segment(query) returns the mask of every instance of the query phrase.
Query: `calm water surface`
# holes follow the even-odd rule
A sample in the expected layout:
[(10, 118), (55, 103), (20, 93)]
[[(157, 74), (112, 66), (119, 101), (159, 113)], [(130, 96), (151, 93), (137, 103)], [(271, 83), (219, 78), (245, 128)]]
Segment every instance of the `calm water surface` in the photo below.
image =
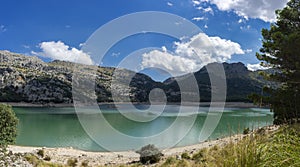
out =
[[(19, 120), (17, 143), (15, 144), (25, 146), (67, 147), (71, 147), (83, 150), (94, 151), (106, 151), (93, 141), (84, 131), (79, 121), (74, 108), (25, 108), (15, 107), (14, 109)], [(163, 131), (167, 128), (179, 117), (180, 127), (170, 134), (168, 138), (161, 139), (161, 143), (152, 143), (163, 147), (167, 141), (172, 142), (172, 136), (179, 134), (188, 134), (176, 145), (179, 146), (189, 145), (198, 143), (199, 135), (207, 115), (208, 107), (200, 107), (198, 113), (190, 113), (191, 107), (185, 107), (184, 112), (178, 115), (179, 106), (171, 105), (165, 107), (164, 111), (160, 116), (153, 120), (148, 122), (137, 122), (128, 119), (119, 113), (116, 109), (110, 108), (102, 107), (102, 111), (105, 118), (113, 127), (122, 133), (130, 136), (139, 137), (143, 137), (157, 134)], [(251, 129), (272, 124), (273, 116), (269, 109), (249, 108), (245, 109), (235, 108), (226, 108), (223, 113), (221, 119), (213, 133), (209, 139), (214, 139), (229, 136), (238, 133), (242, 133), (243, 129), (247, 127)], [(110, 141), (112, 146), (117, 146), (112, 150), (116, 151), (138, 149), (135, 143), (127, 143), (117, 144), (113, 142), (111, 130), (100, 127), (95, 127), (102, 140)], [(96, 125), (100, 120), (95, 115), (98, 111), (85, 110), (81, 116), (85, 118)], [(197, 119), (190, 130), (187, 126), (187, 120), (194, 115)], [(147, 108), (147, 106), (139, 105), (138, 108)], [(123, 109), (126, 110), (126, 105)]]

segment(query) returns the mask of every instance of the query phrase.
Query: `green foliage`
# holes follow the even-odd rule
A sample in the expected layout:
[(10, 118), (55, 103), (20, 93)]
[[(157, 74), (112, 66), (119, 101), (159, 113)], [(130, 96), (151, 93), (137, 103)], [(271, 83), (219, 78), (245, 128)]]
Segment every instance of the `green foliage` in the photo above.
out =
[(177, 163), (177, 160), (173, 157), (168, 157), (165, 161), (161, 166), (162, 167), (168, 167)]
[(182, 153), (181, 156), (182, 159), (191, 159), (190, 155), (189, 154), (185, 152), (186, 153)]
[(136, 152), (140, 154), (140, 162), (143, 164), (151, 164), (159, 162), (161, 158), (163, 155), (159, 150), (159, 149), (154, 146), (155, 145), (150, 144), (148, 145), (147, 145), (141, 148), (140, 150), (136, 151)]
[(88, 162), (89, 164), (88, 160), (85, 160), (81, 162), (81, 166), (84, 167), (88, 167)]
[(286, 167), (293, 166), (300, 166), (300, 155), (299, 157), (300, 149), (300, 125), (298, 124), (294, 124), (296, 125), (282, 127), (278, 132), (274, 134), (268, 139), (265, 140), (269, 142), (264, 142), (259, 146), (262, 148), (263, 154), (261, 154), (261, 161), (260, 165), (263, 166), (271, 166), (269, 167), (276, 166)]
[(176, 167), (189, 167), (190, 166), (188, 162), (185, 160), (184, 159), (180, 160), (177, 164)]
[(16, 117), (14, 112), (13, 111), (11, 106), (3, 104), (0, 104), (0, 146), (5, 146), (9, 144), (13, 144), (15, 141), (17, 134), (17, 128), (18, 120)]
[(46, 161), (50, 161), (51, 159), (51, 157), (50, 156), (46, 156), (42, 159)]
[(71, 167), (73, 167), (77, 166), (78, 160), (75, 158), (71, 158), (67, 160), (67, 165)]
[(284, 167), (295, 166), (300, 166), (300, 159), (299, 155), (300, 149), (300, 124), (291, 125), (285, 126), (276, 131), (272, 132), (266, 130), (266, 128), (262, 128), (254, 135), (249, 135), (237, 142), (232, 141), (221, 147), (217, 146), (211, 147), (206, 149), (202, 149), (195, 153), (192, 157), (192, 159), (187, 159), (177, 160), (173, 157), (169, 158), (161, 165), (162, 167), (167, 166), (176, 167), (174, 166), (213, 167), (217, 166), (244, 167), (257, 167), (255, 166), (270, 167), (276, 166)]
[(43, 149), (39, 149), (37, 152), (37, 156), (38, 155), (43, 158), (44, 156), (44, 150)]
[(246, 128), (243, 130), (243, 134), (249, 134), (250, 130), (249, 128), (250, 127)]
[(204, 158), (206, 151), (206, 149), (202, 149), (196, 153), (192, 156), (192, 160), (193, 160), (197, 163), (201, 163), (206, 161), (205, 156)]
[(252, 97), (253, 100), (258, 103), (269, 103), (274, 114), (274, 123), (277, 124), (297, 122), (300, 116), (300, 49), (299, 51), (300, 45), (300, 0), (290, 0), (284, 9), (276, 11), (277, 17), (277, 22), (271, 25), (270, 29), (262, 29), (263, 42), (263, 46), (257, 54), (257, 58), (262, 61), (262, 65), (273, 68), (274, 72), (269, 75), (264, 75), (266, 79), (277, 82), (282, 85), (278, 88), (265, 90), (271, 97)]
[(46, 162), (40, 159), (36, 156), (32, 154), (27, 153), (29, 154), (24, 155), (24, 157), (26, 160), (27, 161), (35, 167), (65, 167), (65, 165), (63, 165), (56, 163)]

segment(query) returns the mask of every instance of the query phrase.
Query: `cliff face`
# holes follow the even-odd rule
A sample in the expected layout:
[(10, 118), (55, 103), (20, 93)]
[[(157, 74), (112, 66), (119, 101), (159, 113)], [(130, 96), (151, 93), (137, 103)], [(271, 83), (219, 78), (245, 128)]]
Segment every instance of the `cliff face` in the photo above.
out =
[[(46, 63), (36, 57), (26, 56), (5, 51), (0, 51), (0, 101), (5, 102), (15, 102), (44, 103), (72, 103), (72, 78), (74, 63), (59, 61), (55, 61), (48, 63)], [(113, 73), (115, 69), (108, 67), (101, 67), (80, 65), (76, 64), (76, 68), (81, 72), (80, 76), (85, 77), (92, 75), (91, 71), (96, 69), (97, 73), (96, 80), (96, 89), (97, 100), (100, 102), (108, 102), (112, 101), (111, 94), (111, 82)], [(153, 87), (157, 87), (162, 84), (154, 81), (148, 76), (141, 74), (135, 74), (133, 80), (130, 84), (130, 88), (129, 92), (124, 91), (126, 83), (118, 83), (119, 88), (115, 90), (121, 96), (127, 96), (129, 95), (132, 101), (146, 101), (148, 94)], [(127, 70), (123, 70), (123, 76), (132, 75), (132, 72)]]
[[(111, 87), (112, 78), (116, 69), (111, 67), (101, 67), (81, 65), (68, 62), (56, 61), (46, 63), (36, 57), (26, 56), (5, 51), (0, 51), (0, 101), (5, 102), (18, 102), (41, 103), (72, 103), (72, 85), (73, 67), (76, 66), (76, 70), (80, 71), (79, 77), (86, 78), (92, 75), (96, 70), (95, 90), (98, 102), (109, 102), (113, 101), (111, 93), (113, 89), (117, 96), (116, 101), (124, 101), (124, 97), (129, 96), (131, 101), (136, 102), (144, 102), (148, 101), (148, 96), (150, 91), (155, 88), (161, 88), (166, 92), (168, 101), (175, 102), (180, 102), (181, 93), (177, 83), (178, 79), (184, 81), (191, 74), (167, 79), (164, 83), (154, 81), (146, 75), (137, 73), (136, 75), (131, 71), (123, 69), (118, 69), (120, 78), (115, 86)], [(261, 79), (256, 72), (251, 72), (241, 63), (232, 63), (234, 64), (223, 63), (226, 75), (227, 85), (227, 101), (246, 101), (248, 95), (254, 92), (260, 93), (263, 86), (266, 82)], [(205, 67), (194, 73), (197, 81), (202, 101), (209, 101), (211, 88), (210, 83), (209, 76)], [(125, 85), (130, 82), (129, 90)], [(130, 76), (134, 77), (130, 81)]]

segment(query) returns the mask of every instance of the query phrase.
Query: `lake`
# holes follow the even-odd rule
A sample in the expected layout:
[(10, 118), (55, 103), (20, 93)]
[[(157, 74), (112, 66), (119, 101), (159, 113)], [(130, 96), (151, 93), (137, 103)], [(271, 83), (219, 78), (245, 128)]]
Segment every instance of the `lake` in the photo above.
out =
[[(144, 122), (134, 121), (129, 119), (124, 116), (115, 108), (105, 107), (101, 107), (102, 118), (96, 116), (101, 112), (91, 108), (84, 109), (77, 115), (74, 108), (68, 107), (60, 108), (34, 107), (36, 108), (24, 107), (13, 107), (19, 120), (18, 133), (16, 144), (23, 146), (67, 147), (71, 147), (82, 150), (93, 151), (113, 151), (132, 150), (139, 149), (141, 145), (154, 144), (162, 148), (168, 147), (172, 144), (178, 146), (190, 145), (199, 143), (199, 138), (200, 132), (208, 115), (209, 107), (203, 107), (197, 108), (198, 113), (188, 112), (196, 108), (192, 106), (188, 106), (181, 108), (183, 112), (178, 112), (180, 107), (175, 105), (167, 105), (159, 116), (152, 120)], [(209, 140), (225, 137), (238, 133), (242, 133), (244, 128), (249, 128), (251, 129), (273, 124), (273, 115), (268, 109), (254, 108), (225, 108), (219, 122), (213, 132), (208, 139)], [(120, 107), (128, 113), (144, 118), (155, 115), (155, 106), (150, 113), (147, 105), (136, 105), (138, 109), (144, 109), (148, 112), (137, 113), (129, 111), (125, 105)], [(115, 130), (120, 132), (125, 135), (139, 140), (125, 140), (116, 137), (115, 132), (103, 125), (102, 122), (108, 122)], [(97, 134), (91, 137), (86, 133), (79, 120), (78, 115), (81, 120), (85, 119), (92, 128), (93, 133)], [(154, 140), (147, 140), (147, 136), (156, 136), (161, 133), (168, 129), (168, 134)], [(177, 124), (175, 128), (168, 128), (175, 123)], [(96, 143), (99, 141), (105, 145), (100, 146)], [(194, 122), (191, 122), (192, 118), (196, 118)], [(184, 136), (182, 140), (179, 136)]]

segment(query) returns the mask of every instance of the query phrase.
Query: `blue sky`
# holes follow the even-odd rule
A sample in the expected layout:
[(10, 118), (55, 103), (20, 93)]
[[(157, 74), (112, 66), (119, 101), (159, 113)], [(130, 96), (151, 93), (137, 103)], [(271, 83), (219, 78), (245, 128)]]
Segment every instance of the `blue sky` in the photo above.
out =
[[(224, 54), (221, 61), (234, 62), (242, 62), (252, 68), (253, 70), (260, 67), (256, 65), (258, 61), (255, 56), (261, 45), (261, 28), (269, 28), (270, 24), (275, 21), (275, 9), (283, 8), (287, 1), (283, 0), (210, 0), (153, 0), (149, 1), (133, 0), (95, 0), (81, 1), (77, 0), (67, 1), (55, 0), (47, 1), (29, 0), (25, 1), (9, 0), (2, 0), (0, 14), (0, 50), (7, 50), (28, 55), (36, 55), (46, 61), (57, 59), (72, 61), (70, 57), (83, 56), (83, 60), (88, 59), (88, 53), (84, 53), (80, 50), (82, 45), (91, 35), (98, 28), (112, 20), (124, 15), (136, 12), (147, 11), (160, 11), (178, 15), (190, 21), (198, 26), (203, 32), (203, 34), (180, 43), (178, 40), (168, 36), (159, 34), (141, 34), (129, 37), (121, 41), (111, 48), (104, 59), (101, 65), (106, 66), (117, 66), (119, 62), (129, 54), (137, 50), (147, 47), (156, 47), (162, 49), (146, 53), (143, 58), (148, 58), (144, 63), (152, 65), (157, 65), (167, 58), (173, 56), (178, 57), (173, 61), (169, 61), (158, 67), (173, 68), (169, 65), (182, 66), (184, 69), (189, 68), (190, 71), (178, 70), (180, 74), (197, 70), (205, 64), (218, 59), (213, 59), (207, 62), (201, 62), (197, 61), (184, 55), (188, 51), (183, 51), (182, 56), (177, 53), (184, 46), (203, 37), (209, 38), (214, 37), (213, 40), (218, 42), (212, 46), (224, 45), (222, 53), (218, 52), (215, 54)], [(145, 73), (153, 74), (153, 79), (160, 80), (167, 77), (163, 75), (159, 77), (159, 73), (149, 71)], [(195, 62), (193, 67), (188, 66), (192, 60)], [(60, 51), (65, 52), (65, 55), (56, 53), (56, 51)], [(157, 58), (154, 60), (149, 60), (152, 56)], [(173, 42), (179, 42), (177, 45)]]

